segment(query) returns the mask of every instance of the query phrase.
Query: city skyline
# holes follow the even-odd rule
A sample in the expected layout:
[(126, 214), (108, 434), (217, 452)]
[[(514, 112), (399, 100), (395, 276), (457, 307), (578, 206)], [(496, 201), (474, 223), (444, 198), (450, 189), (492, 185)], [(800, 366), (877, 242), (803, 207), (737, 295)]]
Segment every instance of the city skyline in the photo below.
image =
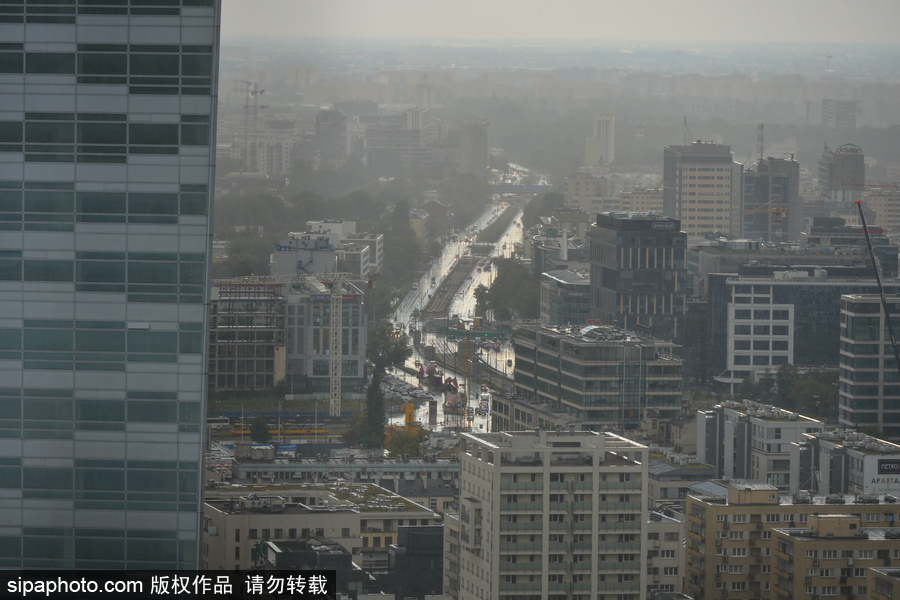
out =
[(223, 7), (222, 36), (264, 36), (268, 38), (428, 38), (434, 40), (521, 40), (525, 41), (578, 40), (687, 41), (701, 43), (713, 41), (741, 42), (858, 43), (896, 43), (892, 25), (900, 15), (900, 4), (875, 0), (863, 0), (853, 3), (835, 1), (782, 3), (775, 0), (763, 0), (750, 7), (704, 0), (681, 4), (652, 0), (610, 5), (576, 0), (550, 10), (545, 4), (530, 0), (513, 3), (506, 0), (490, 2), (432, 0), (425, 5), (404, 0), (387, 0), (377, 3), (360, 3), (347, 0), (323, 1), (270, 0), (260, 3), (247, 0), (231, 0)]

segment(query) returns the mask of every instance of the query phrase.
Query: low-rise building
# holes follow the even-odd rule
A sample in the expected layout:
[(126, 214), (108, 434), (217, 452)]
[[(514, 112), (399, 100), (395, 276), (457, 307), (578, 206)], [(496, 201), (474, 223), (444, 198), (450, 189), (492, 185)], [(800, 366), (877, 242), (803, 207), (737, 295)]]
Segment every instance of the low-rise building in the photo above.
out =
[(650, 506), (655, 507), (660, 505), (669, 506), (676, 505), (683, 511), (689, 487), (698, 482), (716, 478), (715, 467), (701, 462), (695, 457), (672, 451), (667, 451), (651, 446), (650, 450), (648, 469), (648, 484)]
[(900, 496), (900, 445), (853, 430), (834, 430), (804, 435), (802, 440), (790, 446), (792, 477), (792, 492), (803, 490), (821, 494), (890, 494)]
[(202, 568), (214, 570), (245, 570), (253, 565), (252, 547), (262, 540), (277, 541), (297, 541), (313, 537), (325, 537), (339, 544), (353, 555), (354, 561), (364, 567), (387, 562), (387, 548), (397, 540), (398, 527), (406, 525), (432, 525), (440, 522), (439, 514), (372, 484), (310, 485), (279, 485), (270, 486), (250, 486), (206, 489), (203, 520)]
[(821, 432), (825, 429), (822, 421), (776, 407), (747, 400), (739, 402), (729, 400), (708, 410), (697, 411), (697, 456), (700, 461), (716, 467), (718, 477), (756, 480), (772, 484), (785, 492), (794, 489), (808, 489), (791, 479), (791, 444), (800, 441), (804, 434)]

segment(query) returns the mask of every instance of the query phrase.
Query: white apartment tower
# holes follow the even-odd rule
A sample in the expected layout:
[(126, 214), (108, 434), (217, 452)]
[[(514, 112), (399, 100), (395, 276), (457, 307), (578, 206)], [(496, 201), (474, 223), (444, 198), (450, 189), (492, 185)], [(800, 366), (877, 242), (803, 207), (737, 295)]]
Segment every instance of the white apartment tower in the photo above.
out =
[(615, 116), (611, 115), (598, 115), (594, 117), (593, 126), (593, 136), (586, 139), (585, 148), (585, 164), (592, 166), (605, 166), (609, 165), (614, 161), (615, 155), (614, 151), (615, 145)]
[(457, 599), (538, 600), (573, 600), (606, 599), (637, 600), (644, 597), (647, 583), (646, 547), (647, 531), (647, 447), (610, 433), (582, 432), (557, 432), (538, 430), (529, 432), (475, 433), (462, 434), (460, 458), (459, 571)]
[(0, 567), (15, 569), (197, 569), (202, 504), (203, 444), (208, 304), (220, 0), (92, 0), (88, 2), (32, 0), (4, 1), (0, 28), (0, 384)]

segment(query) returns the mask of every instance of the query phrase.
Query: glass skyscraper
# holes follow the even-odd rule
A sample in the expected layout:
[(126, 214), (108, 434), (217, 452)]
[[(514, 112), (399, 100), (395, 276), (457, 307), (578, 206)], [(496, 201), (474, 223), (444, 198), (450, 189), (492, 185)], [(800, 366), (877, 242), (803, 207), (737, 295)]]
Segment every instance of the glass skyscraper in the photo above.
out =
[(194, 568), (198, 565), (205, 402), (205, 305), (208, 295), (220, 0), (6, 0), (0, 9), (0, 568)]

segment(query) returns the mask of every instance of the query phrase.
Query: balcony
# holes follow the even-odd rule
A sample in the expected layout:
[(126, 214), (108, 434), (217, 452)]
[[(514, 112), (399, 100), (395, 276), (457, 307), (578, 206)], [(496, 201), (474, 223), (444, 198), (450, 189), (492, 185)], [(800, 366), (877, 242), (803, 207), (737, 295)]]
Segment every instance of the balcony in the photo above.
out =
[(542, 482), (501, 482), (501, 492), (540, 492), (543, 490), (543, 486)]
[[(541, 552), (542, 548), (542, 542), (526, 542), (522, 543), (500, 542), (500, 552)], [(533, 569), (536, 563), (531, 563)]]
[(500, 510), (508, 512), (533, 512), (540, 513), (543, 509), (543, 504), (540, 502), (532, 502), (500, 502)]

